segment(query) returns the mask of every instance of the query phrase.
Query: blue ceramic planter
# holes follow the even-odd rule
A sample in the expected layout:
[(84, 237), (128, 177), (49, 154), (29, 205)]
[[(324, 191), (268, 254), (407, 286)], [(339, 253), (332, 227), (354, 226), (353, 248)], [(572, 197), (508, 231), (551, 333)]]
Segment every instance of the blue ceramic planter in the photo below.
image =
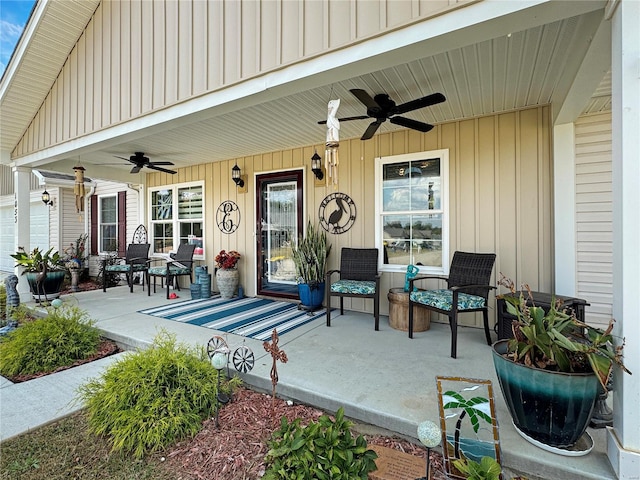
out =
[(321, 307), (324, 299), (325, 289), (325, 283), (321, 281), (315, 288), (311, 288), (308, 284), (298, 284), (298, 291), (300, 300), (302, 305), (309, 308), (316, 308)]
[(569, 448), (576, 444), (588, 426), (599, 391), (599, 382), (594, 373), (566, 373), (537, 369), (513, 362), (503, 356), (507, 349), (508, 340), (502, 340), (493, 344), (493, 361), (503, 396), (515, 426), (522, 432), (538, 442), (554, 447)]

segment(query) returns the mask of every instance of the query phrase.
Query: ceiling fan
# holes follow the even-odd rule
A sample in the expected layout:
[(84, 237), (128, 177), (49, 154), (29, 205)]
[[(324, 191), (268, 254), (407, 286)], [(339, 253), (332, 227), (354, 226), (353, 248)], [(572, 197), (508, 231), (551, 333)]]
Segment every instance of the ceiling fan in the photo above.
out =
[[(350, 92), (362, 103), (367, 107), (367, 114), (362, 116), (347, 117), (337, 119), (340, 121), (347, 121), (373, 118), (376, 120), (370, 124), (362, 136), (360, 140), (367, 140), (371, 138), (382, 124), (387, 120), (394, 124), (413, 129), (426, 133), (432, 129), (433, 125), (408, 118), (399, 116), (408, 112), (440, 103), (446, 100), (445, 96), (439, 92), (398, 105), (385, 93), (377, 94), (372, 98), (366, 91), (359, 89), (351, 89)], [(326, 120), (317, 122), (320, 124), (326, 124)]]
[(171, 162), (167, 161), (151, 162), (149, 158), (145, 156), (143, 152), (134, 152), (136, 153), (128, 158), (117, 156), (114, 157), (130, 162), (134, 165), (130, 172), (131, 173), (137, 173), (144, 167), (155, 170), (170, 174), (176, 174), (177, 172), (173, 170), (166, 169), (158, 166), (159, 165), (175, 165)]

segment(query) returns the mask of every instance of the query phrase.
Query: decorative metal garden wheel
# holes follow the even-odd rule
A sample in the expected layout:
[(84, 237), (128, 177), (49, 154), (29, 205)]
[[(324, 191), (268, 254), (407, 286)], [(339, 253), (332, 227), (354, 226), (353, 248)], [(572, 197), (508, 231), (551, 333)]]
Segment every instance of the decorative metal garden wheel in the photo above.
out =
[(255, 361), (253, 351), (247, 347), (243, 345), (235, 350), (232, 357), (232, 361), (234, 366), (239, 372), (246, 373), (252, 370)]
[(219, 350), (223, 348), (229, 349), (227, 343), (223, 337), (219, 336), (213, 336), (209, 341), (207, 347), (207, 353), (210, 359), (212, 358), (215, 352)]

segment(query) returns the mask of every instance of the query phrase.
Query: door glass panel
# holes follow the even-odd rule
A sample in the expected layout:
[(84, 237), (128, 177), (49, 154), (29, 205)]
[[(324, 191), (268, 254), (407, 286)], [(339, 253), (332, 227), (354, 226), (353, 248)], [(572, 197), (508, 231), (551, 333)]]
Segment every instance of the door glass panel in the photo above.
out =
[(265, 261), (265, 276), (268, 283), (272, 282), (284, 284), (296, 284), (295, 267), (292, 258), (291, 240), (296, 239), (298, 234), (297, 227), (296, 182), (284, 182), (277, 184), (267, 185), (265, 192), (266, 220), (262, 225), (262, 232)]

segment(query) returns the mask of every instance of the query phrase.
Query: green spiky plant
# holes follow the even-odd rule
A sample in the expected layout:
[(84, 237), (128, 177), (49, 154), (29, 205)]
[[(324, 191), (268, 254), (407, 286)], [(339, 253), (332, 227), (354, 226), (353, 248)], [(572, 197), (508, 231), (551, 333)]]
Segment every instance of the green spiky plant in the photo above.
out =
[(469, 459), (459, 460), (453, 460), (453, 465), (458, 471), (464, 475), (467, 480), (500, 480), (501, 466), (493, 457), (484, 456), (479, 463)]
[[(542, 307), (535, 306), (535, 300), (528, 285), (523, 285), (523, 289), (517, 296), (514, 282), (502, 275), (499, 284), (508, 288), (512, 295), (497, 297), (505, 300), (508, 313), (516, 317), (513, 326), (514, 337), (508, 342), (508, 357), (516, 362), (532, 367), (569, 373), (574, 372), (593, 372), (597, 377), (605, 392), (614, 364), (630, 375), (632, 373), (622, 363), (623, 338), (619, 345), (615, 345), (612, 333), (614, 319), (611, 320), (606, 330), (587, 325), (577, 319), (574, 312), (565, 312), (557, 302), (553, 302), (547, 313)], [(521, 292), (526, 290), (528, 298)]]
[(307, 226), (305, 235), (299, 238), (297, 246), (292, 247), (292, 254), (296, 269), (296, 274), (298, 283), (306, 283), (312, 288), (316, 288), (318, 284), (324, 282), (324, 278), (326, 269), (326, 262), (331, 250), (331, 245), (327, 245), (327, 238), (325, 232), (315, 228), (309, 219)]

